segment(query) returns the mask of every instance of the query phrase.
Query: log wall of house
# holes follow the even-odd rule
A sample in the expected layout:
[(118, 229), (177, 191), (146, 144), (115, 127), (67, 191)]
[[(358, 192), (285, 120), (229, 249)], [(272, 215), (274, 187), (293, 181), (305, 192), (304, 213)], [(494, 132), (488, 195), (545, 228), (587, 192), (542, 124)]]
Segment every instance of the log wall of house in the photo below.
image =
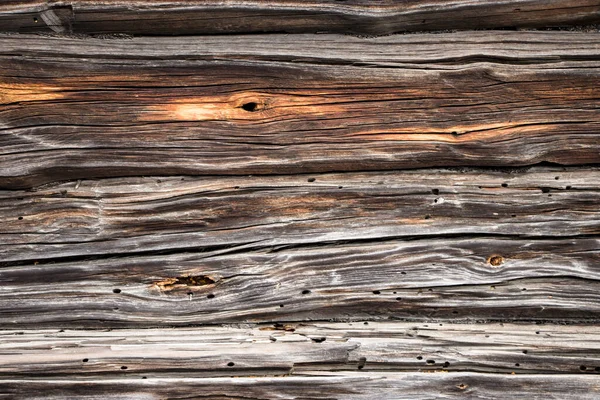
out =
[(163, 0), (3, 0), (0, 9), (0, 399), (502, 399), (599, 399), (600, 393), (600, 2), (585, 0), (446, 0), (309, 0)]

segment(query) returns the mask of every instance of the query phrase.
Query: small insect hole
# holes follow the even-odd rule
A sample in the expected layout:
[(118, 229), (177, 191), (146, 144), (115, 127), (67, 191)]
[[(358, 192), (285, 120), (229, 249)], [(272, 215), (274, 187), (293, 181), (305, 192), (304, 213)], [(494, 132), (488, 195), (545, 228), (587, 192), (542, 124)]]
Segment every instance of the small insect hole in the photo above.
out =
[(215, 295), (211, 293), (212, 294), (208, 294), (206, 297), (209, 299), (211, 299), (215, 297)]
[(314, 178), (308, 178), (307, 181), (310, 182), (315, 182), (316, 179)]
[(371, 293), (378, 295), (379, 294), (381, 294), (381, 292), (377, 290), (375, 290)]
[(227, 366), (232, 367), (236, 364), (233, 362), (229, 362), (227, 365)]
[(115, 288), (114, 290), (113, 288), (113, 293), (117, 294), (121, 293), (121, 289)]
[(81, 361), (85, 363), (89, 361), (89, 359), (87, 358), (85, 358)]
[(507, 188), (508, 186), (508, 184), (507, 183), (503, 183), (500, 185), (504, 188)]
[(129, 368), (126, 366), (121, 366), (121, 370), (126, 370)]
[(303, 290), (302, 293), (303, 295), (310, 294), (311, 292), (310, 290), (306, 289), (307, 290)]
[(439, 195), (439, 189), (432, 189), (431, 192), (432, 190), (432, 194), (437, 195)]

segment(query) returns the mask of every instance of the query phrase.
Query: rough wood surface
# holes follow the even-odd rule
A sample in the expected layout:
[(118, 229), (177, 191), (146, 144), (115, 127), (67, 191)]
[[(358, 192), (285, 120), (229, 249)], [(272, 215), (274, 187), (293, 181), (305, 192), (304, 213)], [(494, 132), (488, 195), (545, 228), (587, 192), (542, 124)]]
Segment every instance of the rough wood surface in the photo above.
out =
[(537, 167), (502, 171), (480, 169), (456, 170), (416, 170), (400, 172), (318, 174), (287, 176), (201, 177), (154, 177), (72, 181), (30, 190), (0, 191), (0, 218), (3, 222), (3, 242), (0, 246), (0, 259), (7, 265), (20, 262), (44, 262), (71, 257), (96, 257), (157, 252), (207, 251), (222, 248), (264, 248), (359, 240), (414, 239), (447, 236), (473, 236), (558, 238), (590, 236), (600, 234), (600, 170), (592, 167)]
[(135, 325), (147, 326), (256, 321), (295, 321), (321, 319), (439, 318), (544, 320), (555, 319), (597, 321), (600, 316), (598, 289), (600, 172), (595, 168), (537, 168), (509, 172), (433, 170), (378, 173), (350, 173), (288, 177), (200, 178), (187, 177), (110, 179), (63, 183), (33, 191), (7, 191), (0, 193), (0, 217), (5, 220), (0, 275), (0, 321), (7, 326), (93, 327)]
[(579, 326), (492, 324), (466, 325), (448, 324), (374, 323), (334, 323), (296, 324), (156, 330), (71, 331), (67, 330), (3, 331), (0, 335), (0, 398), (69, 398), (82, 395), (86, 398), (161, 399), (198, 397), (212, 399), (305, 399), (410, 399), (455, 398), (498, 399), (508, 387), (512, 396), (536, 399), (596, 399), (599, 391), (597, 375), (600, 371), (600, 343), (594, 326)]
[(0, 188), (30, 187), (52, 181), (96, 177), (189, 174), (271, 174), (374, 170), (442, 166), (510, 166), (549, 162), (571, 165), (600, 163), (599, 119), (600, 35), (563, 32), (483, 32), (443, 35), (408, 35), (369, 39), (330, 35), (316, 36), (254, 35), (205, 38), (162, 38), (123, 40), (78, 39), (7, 36), (0, 37), (0, 84), (3, 88), (0, 109)]
[(594, 375), (600, 373), (600, 342), (595, 326), (580, 325), (480, 324), (476, 326), (460, 324), (432, 323), (371, 322), (366, 324), (360, 323), (324, 323), (166, 329), (133, 329), (98, 331), (45, 330), (0, 332), (0, 376), (4, 379), (35, 376), (49, 378), (60, 376), (67, 380), (77, 376), (89, 379), (140, 378), (210, 378), (234, 376), (294, 376), (361, 371), (365, 377), (377, 372), (393, 372), (410, 371), (446, 373), (469, 372), (481, 373)]
[[(465, 32), (364, 38), (338, 35), (272, 34), (209, 36), (94, 38), (72, 32), (170, 34), (322, 30), (379, 34), (402, 30), (545, 25), (597, 21), (600, 5), (590, 1), (357, 1), (191, 1), (8, 1), (0, 3), (0, 30), (14, 31), (0, 36), (0, 399), (433, 399), (599, 399), (600, 343), (596, 330), (600, 321), (600, 35), (596, 32)], [(53, 35), (17, 35), (13, 32), (54, 31)]]
[(494, 400), (513, 396), (536, 400), (594, 400), (598, 398), (598, 377), (575, 375), (523, 375), (472, 373), (386, 373), (382, 372), (365, 375), (360, 372), (341, 372), (334, 374), (320, 373), (316, 376), (253, 378), (162, 378), (156, 379), (124, 378), (108, 380), (56, 379), (32, 379), (0, 380), (0, 397), (10, 399), (68, 399), (79, 398), (99, 400), (110, 399), (141, 400), (196, 398), (215, 400), (314, 399), (330, 400), (335, 399), (370, 400), (374, 399), (395, 400), (466, 399)]
[(374, 34), (387, 34), (396, 32), (450, 29), (465, 29), (563, 26), (577, 24), (587, 24), (600, 22), (600, 6), (596, 0), (461, 0), (384, 0), (380, 1), (358, 0), (245, 0), (227, 0), (223, 1), (201, 0), (139, 0), (129, 1), (69, 0), (57, 1), (35, 0), (3, 0), (0, 6), (0, 31), (32, 32), (36, 31), (63, 32), (146, 34), (155, 35), (267, 32), (342, 32)]

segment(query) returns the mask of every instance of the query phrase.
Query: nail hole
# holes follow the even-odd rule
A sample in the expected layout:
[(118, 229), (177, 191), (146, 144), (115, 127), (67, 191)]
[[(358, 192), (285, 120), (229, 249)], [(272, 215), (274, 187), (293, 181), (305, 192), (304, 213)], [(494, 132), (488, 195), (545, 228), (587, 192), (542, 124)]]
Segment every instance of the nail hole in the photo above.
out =
[(117, 289), (113, 289), (113, 293), (117, 294), (121, 293), (121, 289), (115, 288)]
[(257, 111), (258, 105), (256, 102), (249, 102), (242, 105), (242, 109), (249, 112), (253, 112)]
[(236, 364), (233, 362), (229, 362), (227, 365), (227, 366), (232, 367)]
[(366, 358), (364, 357), (360, 357), (358, 361), (358, 369), (363, 369), (366, 363)]

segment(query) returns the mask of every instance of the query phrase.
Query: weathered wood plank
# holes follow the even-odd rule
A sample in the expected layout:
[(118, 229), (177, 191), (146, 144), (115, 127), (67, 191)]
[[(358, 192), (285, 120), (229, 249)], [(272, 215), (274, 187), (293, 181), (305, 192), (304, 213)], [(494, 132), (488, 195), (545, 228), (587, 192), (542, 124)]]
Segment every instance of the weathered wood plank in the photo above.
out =
[(125, 378), (94, 380), (73, 379), (69, 380), (35, 379), (0, 380), (0, 397), (11, 399), (68, 399), (79, 398), (103, 400), (107, 399), (132, 400), (198, 398), (214, 400), (315, 399), (330, 400), (334, 399), (391, 400), (467, 399), (488, 400), (510, 397), (524, 398), (536, 400), (594, 400), (598, 398), (598, 377), (575, 375), (526, 375), (463, 373), (450, 374), (442, 373), (385, 373), (340, 372), (333, 374), (320, 373), (316, 376), (273, 377), (265, 378), (187, 378), (183, 379), (169, 378), (153, 379)]
[(512, 171), (471, 170), (417, 170), (398, 172), (320, 174), (287, 176), (220, 177), (157, 177), (74, 181), (40, 188), (35, 191), (0, 191), (0, 218), (3, 222), (0, 260), (3, 264), (43, 262), (76, 257), (99, 257), (186, 251), (198, 252), (231, 248), (263, 248), (352, 241), (429, 238), (444, 236), (515, 238), (532, 237), (543, 238), (588, 237), (600, 234), (600, 170), (592, 167), (548, 168), (538, 167)]
[(595, 23), (599, 22), (600, 5), (594, 0), (515, 0), (501, 1), (413, 0), (409, 1), (387, 0), (374, 2), (366, 0), (347, 0), (343, 1), (325, 0), (296, 1), (290, 0), (253, 0), (249, 1), (233, 0), (217, 1), (203, 0), (146, 0), (126, 1), (68, 0), (57, 3), (43, 0), (4, 0), (0, 6), (0, 30), (26, 32), (39, 31), (101, 33), (119, 33), (160, 35), (229, 33), (234, 32), (343, 32), (377, 34), (387, 34), (402, 31), (515, 27), (540, 27)]
[(203, 253), (126, 257), (0, 268), (0, 323), (5, 327), (28, 327), (79, 328), (164, 326), (232, 322), (253, 322), (323, 320), (441, 319), (482, 320), (561, 320), (595, 322), (600, 319), (599, 239), (539, 240), (494, 239), (490, 238), (438, 239), (310, 246), (286, 249), (243, 251), (236, 249)]
[(496, 32), (490, 31), (435, 35), (405, 35), (368, 39), (329, 35), (276, 35), (200, 38), (162, 38), (122, 40), (77, 39), (3, 36), (0, 40), (0, 83), (4, 89), (0, 102), (0, 188), (25, 188), (57, 180), (119, 176), (193, 174), (272, 174), (391, 169), (440, 166), (504, 166), (527, 165), (546, 161), (570, 165), (600, 163), (599, 116), (600, 34), (557, 32)]
[(515, 324), (421, 324), (394, 322), (361, 324), (357, 323), (327, 323), (195, 328), (91, 331), (49, 330), (21, 331), (0, 331), (0, 379), (35, 377), (47, 379), (68, 379), (76, 377), (91, 380), (113, 378), (211, 378), (235, 376), (289, 376), (360, 370), (367, 375), (379, 372), (470, 372), (532, 374), (596, 374), (600, 372), (600, 343), (596, 327), (581, 325), (574, 326)]

